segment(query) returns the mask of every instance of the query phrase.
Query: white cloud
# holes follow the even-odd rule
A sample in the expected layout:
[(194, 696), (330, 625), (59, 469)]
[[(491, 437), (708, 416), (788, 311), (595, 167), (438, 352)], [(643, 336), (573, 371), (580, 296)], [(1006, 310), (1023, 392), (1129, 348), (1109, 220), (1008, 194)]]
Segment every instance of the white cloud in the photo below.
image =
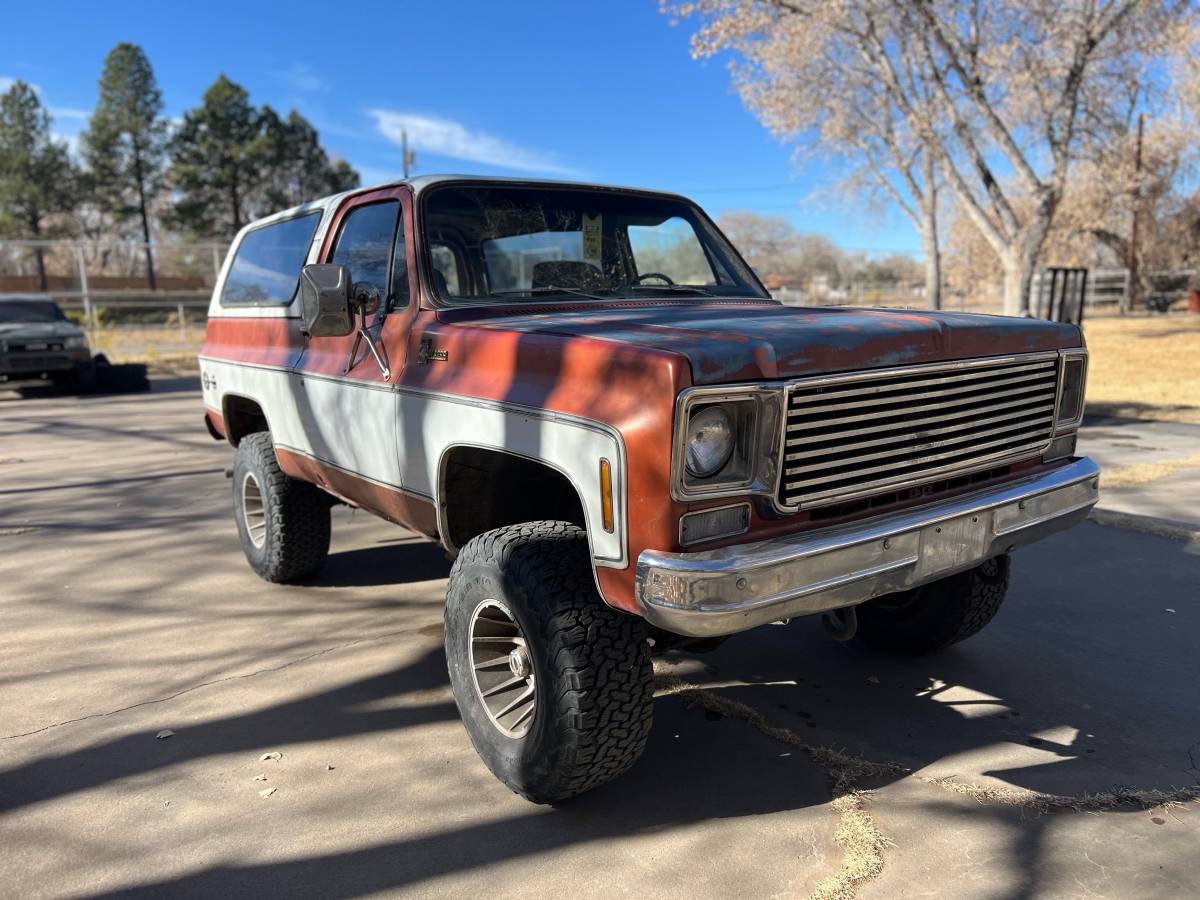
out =
[(93, 114), (89, 111), (75, 108), (57, 107), (49, 107), (48, 110), (51, 116), (57, 119), (72, 119), (86, 122)]
[[(6, 76), (0, 75), (0, 92), (6, 92), (13, 86), (16, 81), (25, 79), (20, 79), (10, 76)], [(41, 94), (40, 87), (36, 84), (26, 81), (35, 93)]]
[(415, 151), (519, 171), (571, 176), (578, 173), (561, 163), (556, 155), (523, 147), (484, 132), (473, 131), (460, 123), (439, 117), (379, 109), (367, 111), (375, 119), (379, 132), (387, 139), (399, 146), (403, 130), (407, 132), (410, 148)]
[(299, 91), (312, 93), (317, 92), (325, 93), (329, 90), (329, 84), (308, 66), (302, 62), (296, 61), (285, 70), (274, 72), (275, 77)]

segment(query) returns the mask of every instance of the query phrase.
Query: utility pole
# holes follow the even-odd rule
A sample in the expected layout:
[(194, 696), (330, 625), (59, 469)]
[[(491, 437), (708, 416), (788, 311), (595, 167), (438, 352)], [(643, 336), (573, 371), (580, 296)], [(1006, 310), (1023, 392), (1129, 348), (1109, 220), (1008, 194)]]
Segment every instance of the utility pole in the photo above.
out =
[(402, 169), (404, 179), (408, 179), (410, 174), (410, 168), (415, 166), (415, 152), (410, 150), (408, 144), (407, 131), (402, 129)]
[(1141, 175), (1144, 123), (1144, 113), (1138, 113), (1135, 159), (1135, 180), (1133, 196), (1133, 205), (1127, 265), (1128, 269), (1128, 284), (1121, 310), (1122, 315), (1132, 308), (1134, 300), (1140, 295), (1140, 284), (1138, 278), (1138, 229), (1142, 195)]

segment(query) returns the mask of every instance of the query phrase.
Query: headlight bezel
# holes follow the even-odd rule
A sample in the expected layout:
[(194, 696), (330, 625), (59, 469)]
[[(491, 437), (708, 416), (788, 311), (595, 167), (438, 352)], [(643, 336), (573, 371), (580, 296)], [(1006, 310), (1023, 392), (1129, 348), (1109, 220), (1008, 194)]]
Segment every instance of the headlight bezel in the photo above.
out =
[(79, 335), (71, 335), (65, 338), (63, 342), (63, 346), (64, 350), (72, 351), (79, 350), (85, 350), (89, 349), (88, 337), (84, 334)]
[[(1077, 429), (1081, 423), (1084, 415), (1086, 394), (1088, 363), (1089, 354), (1086, 348), (1063, 350), (1059, 352), (1059, 371), (1054, 410), (1054, 434), (1057, 435)], [(1078, 391), (1074, 394), (1077, 406), (1072, 415), (1064, 418), (1062, 414), (1063, 402), (1072, 386), (1068, 384), (1068, 370), (1073, 367), (1077, 367), (1078, 375)]]
[[(747, 385), (735, 387), (696, 387), (683, 390), (677, 397), (673, 438), (671, 492), (673, 499), (683, 502), (758, 494), (770, 495), (773, 491), (777, 465), (775, 457), (780, 430), (783, 389), (776, 385)], [(692, 417), (712, 406), (720, 407), (733, 422), (734, 444), (728, 460), (713, 475), (702, 477), (692, 475), (686, 465), (687, 438)]]

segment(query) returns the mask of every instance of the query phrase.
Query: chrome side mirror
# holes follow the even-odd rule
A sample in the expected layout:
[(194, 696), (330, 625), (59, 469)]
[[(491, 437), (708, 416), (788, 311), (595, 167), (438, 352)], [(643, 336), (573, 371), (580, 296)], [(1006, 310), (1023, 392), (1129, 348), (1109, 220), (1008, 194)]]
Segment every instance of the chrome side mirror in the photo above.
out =
[(352, 289), (349, 270), (342, 266), (323, 264), (312, 264), (303, 267), (300, 278), (300, 286), (303, 334), (314, 337), (349, 335), (354, 329), (354, 311), (351, 305)]

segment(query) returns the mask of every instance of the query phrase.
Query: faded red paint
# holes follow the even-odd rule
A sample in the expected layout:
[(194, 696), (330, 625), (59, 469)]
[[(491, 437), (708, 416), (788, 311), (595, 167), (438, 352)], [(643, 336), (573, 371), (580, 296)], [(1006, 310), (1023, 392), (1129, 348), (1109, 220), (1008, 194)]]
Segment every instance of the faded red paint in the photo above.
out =
[(288, 368), (296, 365), (304, 346), (304, 341), (300, 328), (300, 320), (295, 318), (212, 317), (208, 319), (205, 343), (200, 355), (232, 362)]

